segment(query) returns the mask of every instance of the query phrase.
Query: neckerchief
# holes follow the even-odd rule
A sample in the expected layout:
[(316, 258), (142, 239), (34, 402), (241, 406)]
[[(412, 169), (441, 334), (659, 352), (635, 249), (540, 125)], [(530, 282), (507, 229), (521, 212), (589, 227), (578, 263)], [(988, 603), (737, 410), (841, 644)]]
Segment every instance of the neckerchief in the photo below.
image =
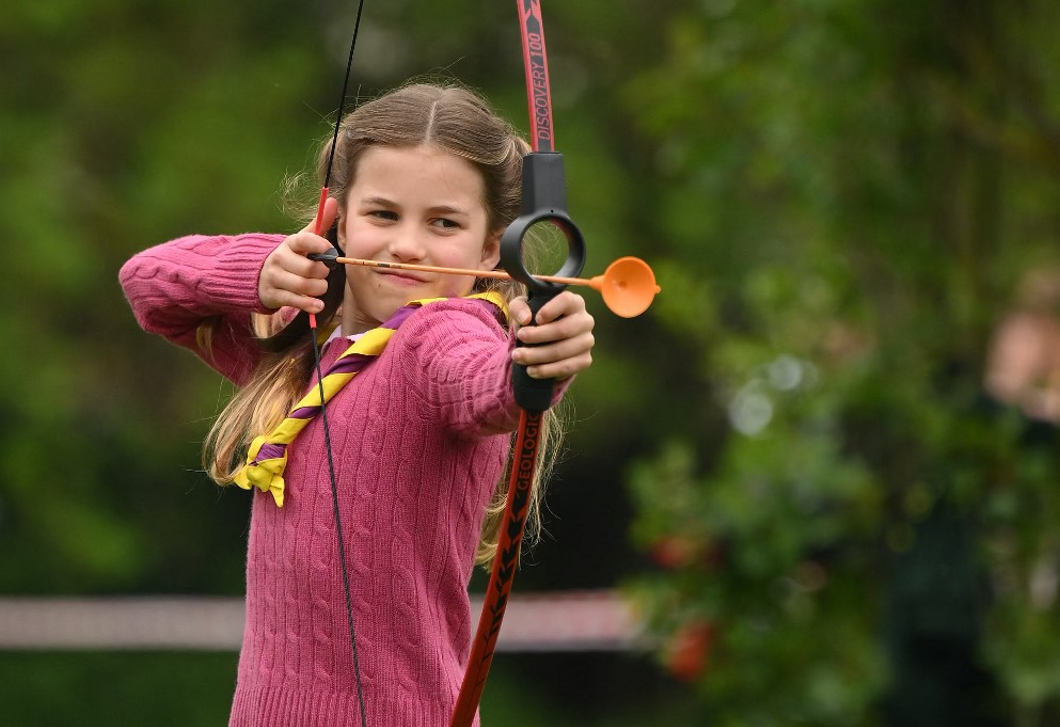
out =
[[(234, 483), (247, 491), (254, 485), (264, 492), (271, 492), (278, 507), (283, 507), (284, 491), (283, 473), (287, 462), (288, 447), (321, 410), (320, 386), (315, 385), (291, 410), (285, 419), (270, 432), (255, 438), (248, 451), (247, 462), (234, 478)], [(359, 338), (333, 363), (322, 378), (323, 390), (323, 403), (327, 403), (359, 373), (369, 366), (382, 352), (398, 328), (414, 311), (423, 306), (449, 298), (432, 298), (413, 301), (401, 308), (379, 327), (372, 329)], [(468, 296), (472, 299), (479, 299), (497, 306), (507, 319), (507, 303), (496, 291)]]

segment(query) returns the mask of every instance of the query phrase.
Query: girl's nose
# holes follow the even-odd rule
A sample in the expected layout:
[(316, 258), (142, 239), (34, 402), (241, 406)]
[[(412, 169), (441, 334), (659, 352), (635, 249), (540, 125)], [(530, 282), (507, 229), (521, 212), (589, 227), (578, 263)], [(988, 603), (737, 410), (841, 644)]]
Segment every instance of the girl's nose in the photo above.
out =
[(404, 226), (400, 229), (395, 229), (388, 245), (388, 250), (393, 257), (401, 261), (414, 261), (423, 259), (425, 252), (425, 246), (419, 232), (411, 227)]

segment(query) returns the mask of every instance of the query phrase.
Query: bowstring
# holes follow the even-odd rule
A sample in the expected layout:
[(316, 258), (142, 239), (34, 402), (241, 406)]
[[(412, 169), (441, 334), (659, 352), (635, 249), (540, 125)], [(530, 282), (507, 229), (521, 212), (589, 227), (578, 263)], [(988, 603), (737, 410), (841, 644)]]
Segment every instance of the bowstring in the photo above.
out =
[(318, 390), (321, 401), (320, 413), (326, 450), (334, 519), (336, 524), (339, 563), (342, 574), (353, 663), (362, 727), (366, 727), (367, 721), (356, 639), (349, 572), (347, 566), (347, 560), (341, 520), (336, 476), (329, 428), (326, 415), (320, 347), (314, 330), (312, 337), (316, 370), (318, 381)]
[[(338, 489), (329, 426), (327, 421), (320, 346), (317, 336), (317, 324), (315, 315), (311, 313), (309, 317), (319, 395), (321, 402), (320, 413), (327, 459), (332, 503), (337, 535), (337, 549), (343, 584), (348, 625), (361, 725), (367, 727), (367, 721), (363, 687), (359, 663), (351, 589), (344, 536), (341, 521)], [(364, 0), (359, 0), (355, 23), (334, 129), (317, 219), (317, 235), (323, 234), (320, 226), (332, 172), (339, 135), (361, 22)]]
[(348, 56), (346, 69), (334, 129), (332, 142), (329, 154), (324, 186), (329, 187), (337, 143), (347, 95), (350, 78), (352, 71), (355, 50), (361, 22), (364, 0), (359, 0), (359, 2), (351, 44)]

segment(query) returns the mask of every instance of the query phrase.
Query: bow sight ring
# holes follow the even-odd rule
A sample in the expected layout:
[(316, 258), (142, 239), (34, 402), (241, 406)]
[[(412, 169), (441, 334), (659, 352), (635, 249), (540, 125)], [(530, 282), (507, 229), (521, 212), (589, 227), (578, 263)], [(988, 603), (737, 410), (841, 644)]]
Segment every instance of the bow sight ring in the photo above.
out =
[(516, 280), (527, 286), (532, 310), (535, 314), (545, 302), (563, 290), (566, 286), (537, 279), (526, 269), (523, 257), (524, 241), (530, 229), (538, 223), (548, 222), (556, 226), (566, 237), (568, 245), (567, 259), (556, 275), (564, 277), (576, 277), (580, 275), (585, 263), (585, 243), (582, 234), (566, 211), (565, 177), (562, 154), (555, 152), (531, 152), (524, 157), (522, 176), (522, 200), (521, 215), (507, 227), (501, 238), (501, 266)]

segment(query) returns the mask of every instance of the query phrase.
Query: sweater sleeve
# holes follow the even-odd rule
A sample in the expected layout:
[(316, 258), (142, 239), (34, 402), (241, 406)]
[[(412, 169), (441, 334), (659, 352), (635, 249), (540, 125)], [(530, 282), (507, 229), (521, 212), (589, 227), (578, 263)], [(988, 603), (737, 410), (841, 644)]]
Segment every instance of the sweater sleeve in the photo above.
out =
[[(157, 334), (171, 342), (192, 351), (213, 368), (238, 384), (244, 383), (262, 356), (253, 339), (249, 318), (252, 312), (269, 312), (261, 306), (257, 291), (258, 275), (266, 257), (283, 239), (280, 235), (246, 234), (237, 236), (187, 236), (151, 248), (134, 256), (120, 270), (119, 279), (137, 321), (145, 331)], [(204, 323), (214, 324), (209, 346), (200, 345), (198, 331)]]
[[(423, 411), (444, 425), (466, 436), (483, 436), (514, 431), (518, 425), (520, 409), (513, 396), (511, 381), (511, 353), (515, 343), (494, 317), (493, 307), (476, 300), (455, 299), (429, 305), (412, 315), (402, 326), (393, 342), (398, 344), (402, 370), (411, 395), (418, 397)], [(573, 379), (556, 384), (553, 404), (560, 400)]]

